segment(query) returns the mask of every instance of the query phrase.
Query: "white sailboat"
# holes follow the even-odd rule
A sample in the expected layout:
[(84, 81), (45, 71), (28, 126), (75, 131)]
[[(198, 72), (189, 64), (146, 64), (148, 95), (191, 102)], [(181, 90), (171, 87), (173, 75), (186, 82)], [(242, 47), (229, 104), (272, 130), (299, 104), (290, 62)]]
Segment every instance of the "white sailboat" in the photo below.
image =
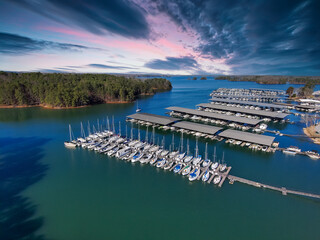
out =
[(137, 107), (136, 112), (142, 112), (140, 111), (143, 109), (139, 108), (138, 101), (137, 99)]
[(77, 144), (75, 140), (73, 140), (72, 135), (73, 137), (71, 126), (69, 123), (69, 139), (70, 137), (69, 141), (65, 141), (64, 143), (65, 147), (70, 148), (76, 148)]

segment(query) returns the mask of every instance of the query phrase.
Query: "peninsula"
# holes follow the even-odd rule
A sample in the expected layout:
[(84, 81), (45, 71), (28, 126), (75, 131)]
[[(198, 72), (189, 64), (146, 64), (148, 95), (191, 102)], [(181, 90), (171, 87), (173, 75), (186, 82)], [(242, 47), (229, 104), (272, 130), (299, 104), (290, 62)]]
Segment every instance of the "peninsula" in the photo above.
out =
[(59, 109), (64, 108), (83, 107), (84, 106), (102, 103), (125, 103), (134, 101), (140, 95), (151, 95), (159, 92), (172, 90), (171, 82), (163, 78), (158, 78), (140, 79), (131, 77), (102, 74), (76, 74), (54, 73), (42, 73), (38, 72), (26, 73), (0, 72), (0, 108), (40, 106)]

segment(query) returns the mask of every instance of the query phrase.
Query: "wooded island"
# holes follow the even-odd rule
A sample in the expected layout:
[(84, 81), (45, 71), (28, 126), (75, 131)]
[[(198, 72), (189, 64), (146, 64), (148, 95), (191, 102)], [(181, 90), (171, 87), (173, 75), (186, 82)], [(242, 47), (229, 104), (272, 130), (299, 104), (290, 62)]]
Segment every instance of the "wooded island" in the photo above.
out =
[(4, 106), (40, 106), (57, 108), (76, 107), (101, 103), (118, 102), (129, 102), (133, 101), (140, 95), (151, 95), (157, 92), (172, 90), (171, 82), (165, 79), (161, 78), (143, 79), (145, 80), (130, 77), (102, 74), (76, 74), (54, 73), (40, 73), (38, 72), (26, 73), (0, 72), (0, 105)]

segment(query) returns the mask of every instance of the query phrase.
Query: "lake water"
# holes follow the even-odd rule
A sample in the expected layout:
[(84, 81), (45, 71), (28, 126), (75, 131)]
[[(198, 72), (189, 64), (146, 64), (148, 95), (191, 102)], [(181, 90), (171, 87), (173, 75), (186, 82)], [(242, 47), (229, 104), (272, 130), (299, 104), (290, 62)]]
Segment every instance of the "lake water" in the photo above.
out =
[[(122, 134), (125, 134), (125, 117), (135, 112), (136, 103), (115, 105), (105, 104), (85, 108), (64, 110), (50, 110), (38, 108), (12, 109), (0, 109), (0, 217), (0, 239), (23, 239), (28, 236), (32, 239), (74, 240), (101, 239), (257, 239), (261, 240), (278, 239), (320, 239), (320, 201), (296, 196), (283, 196), (278, 192), (260, 189), (238, 183), (231, 185), (226, 181), (221, 189), (199, 181), (190, 183), (187, 178), (149, 166), (129, 163), (82, 149), (69, 150), (64, 147), (63, 142), (68, 139), (68, 124), (71, 124), (76, 137), (80, 135), (80, 120), (86, 126), (88, 121), (97, 127), (97, 123), (106, 125), (106, 118), (114, 116), (116, 130), (121, 120)], [(216, 142), (208, 142), (209, 156), (212, 156), (214, 145), (219, 159), (224, 151), (226, 163), (232, 167), (231, 174), (273, 185), (320, 194), (320, 161), (315, 161), (303, 156), (287, 156), (278, 151), (274, 154), (261, 153)], [(208, 102), (210, 92), (214, 89), (220, 87), (288, 89), (289, 85), (259, 85), (255, 83), (219, 81), (214, 79), (192, 81), (184, 77), (170, 77), (173, 87), (172, 91), (158, 94), (140, 99), (139, 106), (145, 112), (165, 115), (165, 107), (176, 106), (194, 108), (197, 103)], [(319, 146), (305, 138), (277, 137), (281, 147), (296, 145), (305, 150), (320, 150)], [(280, 130), (284, 133), (302, 134), (302, 122), (294, 125), (274, 125), (270, 128)], [(161, 142), (164, 135), (166, 147), (171, 143), (172, 133), (156, 131), (156, 140)], [(189, 139), (191, 152), (195, 149), (195, 138), (185, 135), (184, 144)], [(199, 139), (200, 153), (204, 154), (205, 140)], [(181, 135), (175, 134), (175, 143), (178, 147)], [(141, 128), (141, 137), (145, 138), (145, 128)], [(292, 121), (298, 121), (297, 117), (291, 116)], [(133, 132), (137, 138), (137, 129)]]

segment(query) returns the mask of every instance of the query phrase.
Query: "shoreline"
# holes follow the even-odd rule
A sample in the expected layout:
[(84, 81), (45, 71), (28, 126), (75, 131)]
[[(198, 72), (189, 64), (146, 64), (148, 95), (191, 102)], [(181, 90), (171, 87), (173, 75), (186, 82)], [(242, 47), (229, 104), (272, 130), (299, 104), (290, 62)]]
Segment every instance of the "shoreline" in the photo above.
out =
[[(320, 134), (319, 136), (315, 136), (313, 135), (315, 134), (311, 133), (314, 132), (314, 126), (310, 126), (312, 127), (304, 128), (303, 127), (303, 131), (305, 134), (306, 135), (314, 142), (312, 143), (319, 144), (320, 144)], [(313, 132), (310, 132), (310, 130), (312, 131)]]

